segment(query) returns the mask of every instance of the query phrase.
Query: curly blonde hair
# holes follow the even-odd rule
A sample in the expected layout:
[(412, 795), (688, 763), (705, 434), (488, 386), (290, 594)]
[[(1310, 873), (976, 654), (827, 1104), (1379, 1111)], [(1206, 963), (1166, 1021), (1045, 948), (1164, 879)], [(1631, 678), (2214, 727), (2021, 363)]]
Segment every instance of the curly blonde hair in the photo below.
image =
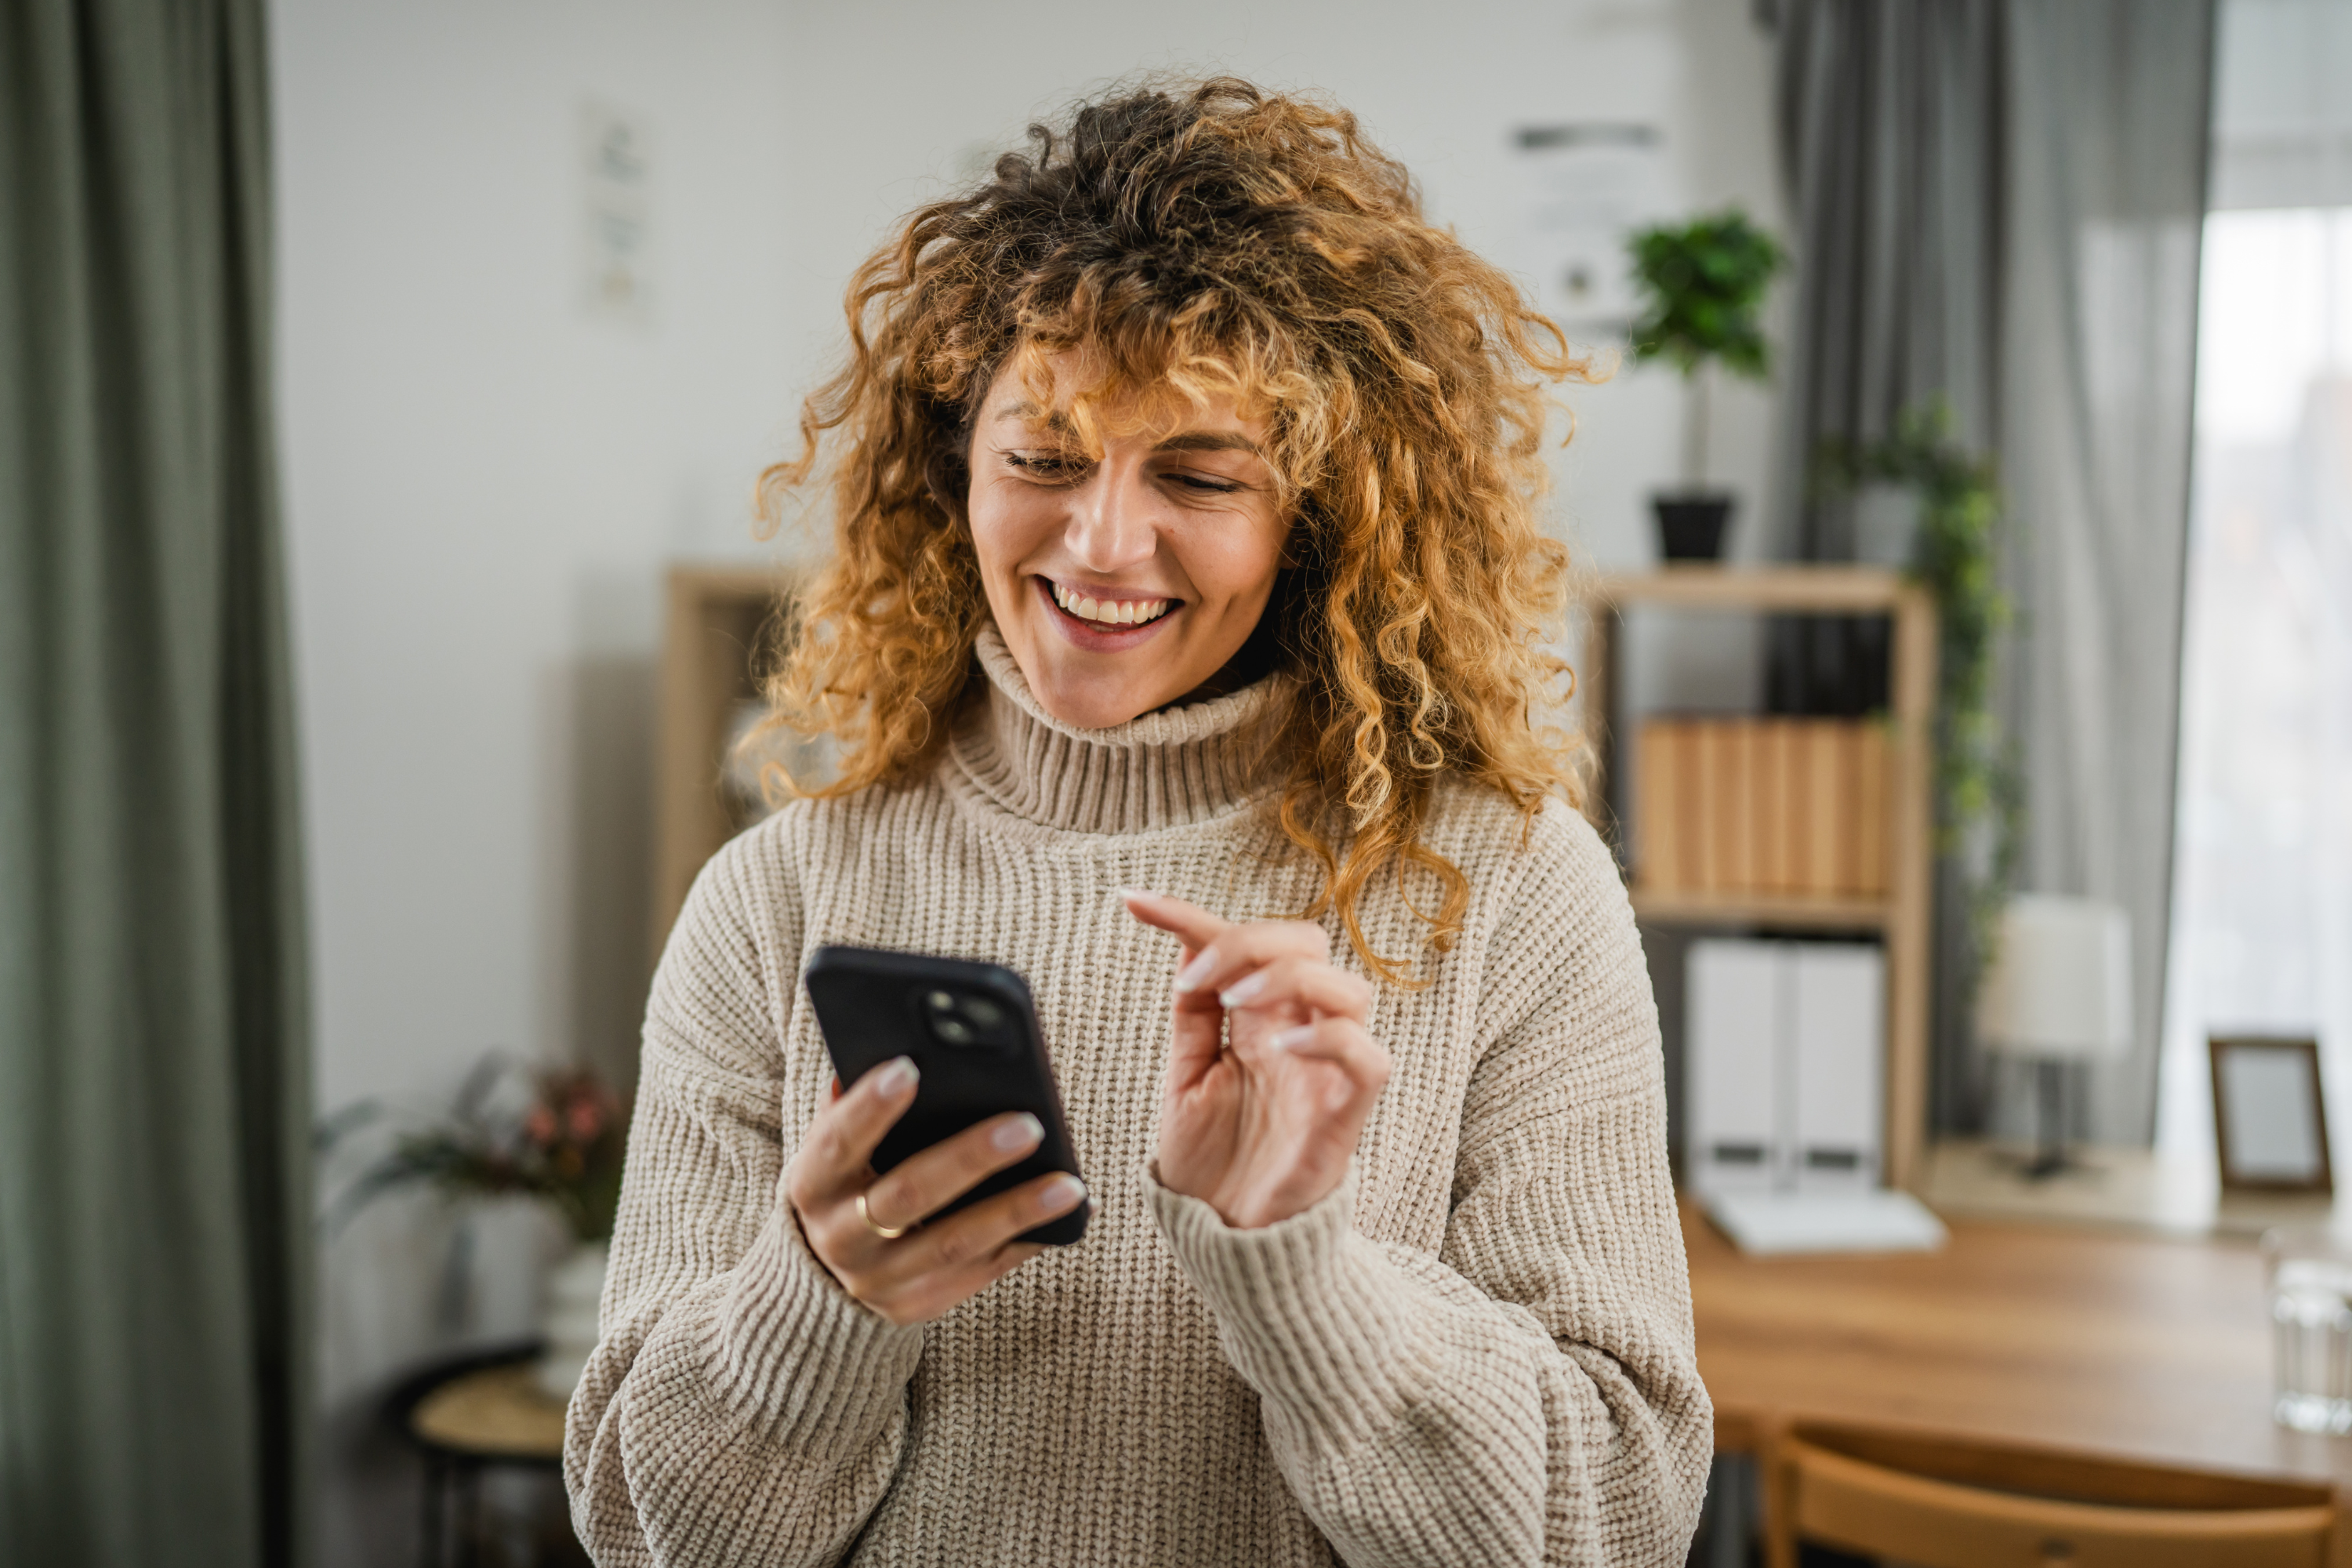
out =
[(1460, 870), (1421, 841), (1439, 777), (1450, 772), (1502, 792), (1531, 816), (1548, 794), (1581, 799), (1571, 741), (1537, 717), (1568, 667), (1546, 647), (1564, 605), (1567, 551), (1538, 524), (1549, 379), (1591, 379), (1588, 364), (1507, 276), (1423, 218), (1412, 180), (1339, 108), (1221, 78), (1185, 88), (1132, 89), (1078, 108), (1063, 129), (1035, 126), (976, 189), (919, 208), (856, 273), (846, 294), (849, 360), (802, 408), (803, 454), (761, 476), (763, 515), (817, 471), (820, 447), (838, 432), (830, 473), (836, 551), (793, 608), (797, 637), (766, 689), (777, 724), (836, 738), (843, 763), (826, 795), (910, 779), (930, 764), (974, 676), (973, 643), (989, 615), (965, 514), (971, 428), (984, 393), (1010, 365), (1034, 388), (1053, 388), (1052, 359), (1089, 366), (1087, 385), (1061, 391), (1083, 431), (1093, 409), (1232, 395), (1268, 420), (1267, 458), (1293, 523), (1277, 615), (1281, 658), (1299, 683), (1268, 752), (1288, 763), (1276, 812), (1281, 829), (1324, 873), (1309, 919), (1334, 908), (1362, 962), (1383, 979), (1410, 985), (1414, 964), (1372, 952), (1358, 914), (1373, 879), (1415, 868), (1434, 879), (1435, 900), (1408, 900), (1439, 952), (1457, 935), (1469, 892)]

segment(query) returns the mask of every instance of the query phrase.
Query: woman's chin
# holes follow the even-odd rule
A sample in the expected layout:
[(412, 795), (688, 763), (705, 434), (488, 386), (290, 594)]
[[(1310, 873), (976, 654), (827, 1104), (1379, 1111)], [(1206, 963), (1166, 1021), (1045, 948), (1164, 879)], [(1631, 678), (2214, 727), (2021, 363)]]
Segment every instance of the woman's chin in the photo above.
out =
[(1034, 675), (1029, 678), (1033, 694), (1050, 715), (1061, 722), (1086, 730), (1106, 730), (1124, 724), (1174, 699), (1159, 693), (1158, 683), (1119, 679), (1115, 673), (1046, 672), (1042, 681)]
[(1181, 676), (1166, 659), (1148, 655), (1140, 647), (1124, 655), (1093, 653), (1056, 643), (1050, 628), (1034, 628), (1046, 634), (1024, 648), (1007, 639), (1032, 693), (1041, 707), (1056, 721), (1080, 729), (1103, 730), (1123, 724), (1178, 699), (1187, 688), (1170, 689), (1172, 676)]

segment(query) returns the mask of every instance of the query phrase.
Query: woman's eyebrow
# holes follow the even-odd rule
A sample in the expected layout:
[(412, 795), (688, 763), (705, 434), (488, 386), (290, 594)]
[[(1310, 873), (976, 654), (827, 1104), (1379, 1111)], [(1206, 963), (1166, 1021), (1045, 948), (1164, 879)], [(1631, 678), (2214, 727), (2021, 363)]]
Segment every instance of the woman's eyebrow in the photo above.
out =
[(1066, 415), (1056, 410), (1041, 411), (1033, 404), (1024, 400), (1003, 405), (996, 409), (994, 417), (1001, 421), (1019, 421), (1043, 431), (1057, 440), (1067, 441), (1075, 437), (1075, 426)]
[[(1185, 431), (1175, 434), (1155, 444), (1155, 451), (1168, 452), (1237, 451), (1255, 456), (1263, 456), (1256, 442), (1240, 432)], [(995, 418), (1027, 420), (1059, 436), (1067, 436), (1072, 430), (1071, 423), (1062, 412), (1050, 410), (1041, 413), (1032, 402), (1021, 400), (1000, 405), (995, 411)]]
[(1189, 451), (1241, 451), (1254, 456), (1262, 455), (1256, 443), (1239, 432), (1180, 432), (1156, 444), (1154, 450), (1173, 452)]

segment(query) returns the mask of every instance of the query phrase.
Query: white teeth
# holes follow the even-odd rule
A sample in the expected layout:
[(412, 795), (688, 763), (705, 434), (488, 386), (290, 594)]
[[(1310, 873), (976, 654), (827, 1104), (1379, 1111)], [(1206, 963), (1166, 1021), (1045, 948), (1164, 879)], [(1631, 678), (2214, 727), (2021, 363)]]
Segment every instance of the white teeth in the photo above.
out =
[(1106, 625), (1141, 625), (1156, 619), (1167, 611), (1170, 601), (1163, 599), (1134, 601), (1098, 600), (1072, 591), (1055, 582), (1051, 586), (1055, 603), (1075, 616)]

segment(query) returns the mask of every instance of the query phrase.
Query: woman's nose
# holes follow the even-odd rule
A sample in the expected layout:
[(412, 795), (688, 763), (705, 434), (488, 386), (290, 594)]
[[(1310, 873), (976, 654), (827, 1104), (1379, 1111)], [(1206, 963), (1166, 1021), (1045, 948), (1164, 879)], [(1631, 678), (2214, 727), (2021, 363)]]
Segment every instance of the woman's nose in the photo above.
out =
[(1150, 560), (1158, 546), (1151, 519), (1153, 499), (1139, 474), (1121, 474), (1107, 464), (1079, 490), (1065, 541), (1077, 563), (1088, 572), (1107, 576)]

